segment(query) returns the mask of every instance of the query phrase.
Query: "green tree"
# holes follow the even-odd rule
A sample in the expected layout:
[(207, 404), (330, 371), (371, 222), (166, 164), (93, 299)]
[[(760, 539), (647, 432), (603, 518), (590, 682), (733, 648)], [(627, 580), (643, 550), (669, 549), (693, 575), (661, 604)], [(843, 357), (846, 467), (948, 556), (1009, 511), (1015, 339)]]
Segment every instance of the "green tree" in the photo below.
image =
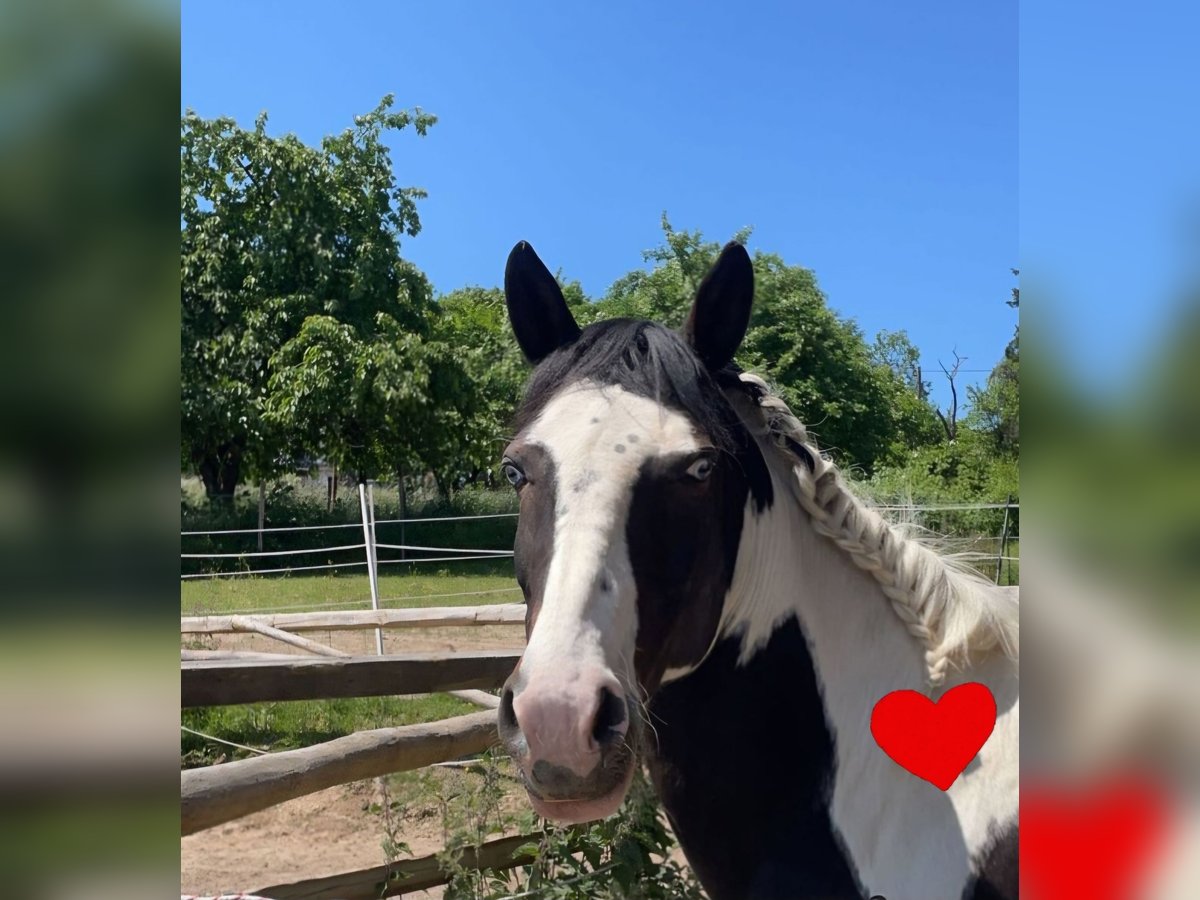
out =
[(457, 452), (457, 465), (464, 475), (473, 479), (482, 471), (492, 469), (497, 461), (528, 375), (528, 368), (509, 326), (503, 290), (497, 288), (466, 287), (439, 297), (438, 337), (450, 347), (471, 348), (472, 352), (462, 358), (463, 367), (473, 386), (474, 398), (473, 415), (465, 422)]
[[(951, 440), (931, 440), (924, 446), (916, 446), (876, 471), (871, 481), (871, 490), (880, 501), (922, 504), (937, 503), (1000, 503), (1019, 495), (1019, 368), (1016, 334), (982, 388), (967, 387), (971, 403), (968, 414), (956, 422)], [(997, 534), (1003, 514), (996, 510), (932, 516), (924, 523), (938, 530), (970, 530)], [(956, 365), (946, 373), (956, 373), (963, 358), (956, 356)], [(1017, 307), (1016, 288), (1008, 305)]]
[(273, 358), (266, 408), (266, 421), (292, 437), (296, 450), (317, 448), (329, 459), (363, 480), (386, 474), (431, 470), (444, 495), (449, 492), (449, 477), (463, 441), (461, 436), (474, 417), (478, 392), (468, 373), (478, 367), (476, 350), (420, 337), (385, 313), (377, 313), (373, 333), (364, 336), (352, 326), (328, 316), (309, 316), (297, 336), (287, 342)]
[(928, 388), (922, 379), (920, 372), (920, 351), (911, 341), (906, 331), (892, 331), (884, 329), (877, 333), (875, 340), (870, 349), (872, 359), (876, 364), (885, 366), (890, 369), (899, 381), (907, 385), (918, 395), (923, 396), (928, 393)]
[[(649, 319), (677, 328), (682, 326), (699, 284), (715, 260), (720, 248), (720, 244), (705, 241), (700, 232), (676, 231), (664, 212), (660, 222), (664, 235), (664, 244), (643, 252), (643, 261), (655, 264), (651, 270), (636, 269), (619, 278), (595, 306), (594, 319), (618, 317)], [(743, 243), (750, 237), (750, 229), (743, 229), (734, 235), (733, 239)]]
[[(424, 335), (432, 308), (432, 291), (422, 274), (398, 255), (401, 235), (416, 235), (421, 227), (416, 206), (424, 191), (396, 185), (385, 133), (410, 127), (423, 136), (436, 118), (419, 110), (393, 112), (390, 94), (372, 111), (355, 119), (354, 126), (311, 147), (292, 135), (268, 136), (265, 112), (248, 131), (229, 118), (206, 120), (189, 111), (181, 119), (181, 462), (201, 476), (209, 497), (229, 497), (243, 475), (262, 477), (279, 469), (285, 447), (295, 444), (281, 428), (284, 416), (264, 417), (272, 363), (283, 346), (299, 335), (309, 316), (323, 316), (350, 329), (339, 341), (374, 332), (378, 313), (385, 313), (408, 333)], [(334, 339), (329, 322), (314, 324), (310, 338)]]
[[(937, 428), (933, 412), (895, 372), (872, 355), (857, 325), (831, 311), (811, 269), (788, 265), (776, 255), (757, 252), (754, 257), (756, 296), (750, 327), (736, 360), (745, 368), (756, 370), (769, 377), (798, 416), (809, 425), (814, 435), (843, 462), (869, 471), (906, 449), (928, 441)], [(636, 270), (617, 280), (596, 307), (597, 317), (625, 316), (653, 319), (674, 327), (682, 325), (697, 287), (720, 251), (719, 243), (706, 241), (699, 232), (677, 231), (663, 214), (664, 244), (644, 253), (645, 261), (656, 264), (650, 271)], [(744, 244), (751, 232), (744, 228), (733, 237)]]
[[(452, 463), (460, 478), (472, 481), (493, 471), (505, 442), (529, 372), (528, 366), (517, 344), (509, 323), (503, 290), (499, 288), (465, 287), (441, 296), (437, 302), (439, 314), (434, 328), (438, 339), (455, 348), (470, 348), (471, 352), (460, 355), (460, 364), (472, 383), (474, 393), (471, 414), (462, 424)], [(584, 293), (579, 281), (566, 281), (560, 272), (558, 276), (565, 298), (578, 323), (587, 324), (595, 319), (597, 311)]]
[(886, 367), (892, 374), (893, 413), (899, 428), (889, 456), (890, 461), (902, 458), (907, 451), (940, 442), (942, 433), (936, 412), (929, 399), (929, 383), (923, 379), (920, 363), (920, 351), (911, 341), (906, 331), (881, 330), (870, 349), (872, 361), (877, 365)]
[(1015, 357), (1006, 357), (993, 368), (983, 388), (968, 387), (968, 393), (971, 399), (971, 409), (967, 419), (969, 426), (990, 435), (999, 449), (1019, 456), (1020, 426), (1019, 360)]
[[(1019, 322), (1002, 358), (993, 369), (982, 389), (969, 387), (968, 392), (971, 402), (971, 411), (968, 417), (970, 427), (988, 433), (1001, 451), (1019, 455), (1020, 424), (1019, 353)], [(1019, 309), (1019, 287), (1014, 287), (1007, 305), (1015, 309)], [(1019, 275), (1019, 270), (1012, 269), (1013, 276)]]
[(875, 362), (858, 326), (830, 310), (811, 270), (785, 264), (777, 255), (756, 253), (756, 304), (750, 328), (739, 355), (740, 363), (770, 375), (784, 399), (818, 439), (844, 465), (860, 467), (867, 474), (892, 457), (897, 446), (907, 446), (920, 440), (924, 431), (914, 417), (917, 408), (912, 402), (898, 409), (897, 399), (915, 395), (889, 368)]

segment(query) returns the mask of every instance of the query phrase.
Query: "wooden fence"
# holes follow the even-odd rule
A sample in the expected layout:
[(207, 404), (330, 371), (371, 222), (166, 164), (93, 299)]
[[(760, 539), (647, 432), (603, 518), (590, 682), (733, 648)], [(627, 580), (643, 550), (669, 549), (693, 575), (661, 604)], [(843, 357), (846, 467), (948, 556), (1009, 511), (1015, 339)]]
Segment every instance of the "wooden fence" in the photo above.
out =
[[(382, 897), (425, 890), (443, 884), (448, 880), (435, 854), (369, 869), (262, 888), (254, 893), (275, 900), (326, 900), (333, 897), (339, 900), (375, 900)], [(467, 848), (458, 853), (457, 862), (465, 868), (478, 869), (507, 869), (532, 862), (532, 857), (518, 852), (521, 846), (537, 840), (538, 836), (517, 835), (489, 841), (477, 848)]]
[[(499, 698), (483, 689), (499, 689), (520, 657), (519, 649), (354, 656), (295, 632), (523, 624), (525, 607), (515, 604), (488, 606), (254, 615), (191, 616), (181, 618), (181, 635), (255, 633), (300, 652), (274, 653), (239, 650), (181, 650), (181, 706), (190, 707), (270, 701), (450, 692), (487, 709), (441, 721), (359, 732), (321, 744), (181, 772), (181, 834), (186, 835), (333, 786), (431, 765), (483, 752), (496, 742), (495, 711)], [(448, 880), (435, 855), (364, 870), (253, 890), (274, 900), (364, 900), (427, 889)], [(477, 868), (507, 868), (529, 861), (513, 854), (534, 835), (496, 839), (459, 855), (461, 865)]]
[(525, 605), (510, 603), (477, 606), (312, 612), (254, 615), (215, 615), (182, 617), (181, 634), (203, 633), (208, 634), (248, 631), (245, 622), (251, 621), (288, 632), (323, 630), (357, 630), (377, 628), (423, 628), (453, 626), (514, 625), (525, 622)]
[(181, 661), (181, 704), (184, 708), (258, 702), (379, 696), (500, 687), (511, 672), (520, 656), (520, 650), (496, 650), (434, 653), (414, 653), (336, 658), (294, 656), (289, 659), (210, 659)]

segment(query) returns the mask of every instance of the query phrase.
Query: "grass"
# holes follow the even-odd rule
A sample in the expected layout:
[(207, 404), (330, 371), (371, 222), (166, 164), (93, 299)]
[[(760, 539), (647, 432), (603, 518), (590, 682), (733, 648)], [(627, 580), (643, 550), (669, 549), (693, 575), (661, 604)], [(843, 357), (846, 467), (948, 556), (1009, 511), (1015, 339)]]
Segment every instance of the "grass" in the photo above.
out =
[[(370, 609), (370, 589), (366, 574), (340, 575), (273, 577), (229, 577), (187, 580), (181, 583), (181, 615), (219, 614), (228, 612), (287, 611), (285, 607), (309, 608)], [(388, 608), (471, 605), (520, 601), (521, 597), (513, 576), (511, 559), (458, 562), (439, 567), (413, 565), (401, 567), (410, 571), (381, 571), (379, 579), (381, 606)], [(448, 594), (465, 596), (439, 596)]]

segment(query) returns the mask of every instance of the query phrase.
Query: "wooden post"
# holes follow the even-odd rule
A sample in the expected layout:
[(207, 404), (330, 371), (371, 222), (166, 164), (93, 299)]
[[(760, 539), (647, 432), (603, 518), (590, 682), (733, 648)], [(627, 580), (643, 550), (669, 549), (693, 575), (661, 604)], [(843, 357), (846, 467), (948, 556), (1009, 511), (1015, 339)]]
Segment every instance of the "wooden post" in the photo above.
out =
[(997, 560), (995, 579), (996, 584), (1000, 584), (1000, 579), (1004, 557), (1006, 556), (1006, 550), (1009, 530), (1010, 516), (1010, 509), (1014, 498), (1009, 494), (1005, 505), (1000, 549)]

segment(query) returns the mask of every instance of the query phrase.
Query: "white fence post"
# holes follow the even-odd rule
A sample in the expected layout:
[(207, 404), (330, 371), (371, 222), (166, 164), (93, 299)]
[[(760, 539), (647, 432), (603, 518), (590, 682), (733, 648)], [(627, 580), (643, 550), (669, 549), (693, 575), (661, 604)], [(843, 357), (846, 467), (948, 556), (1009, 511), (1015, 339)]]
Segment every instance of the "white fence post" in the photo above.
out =
[(257, 547), (259, 553), (263, 552), (264, 546), (263, 540), (265, 520), (265, 484), (260, 480), (258, 487), (258, 494)]
[[(359, 482), (360, 508), (365, 544), (372, 609), (378, 612), (379, 604), (374, 522), (373, 490), (368, 501), (368, 484)], [(384, 655), (382, 629), (375, 628), (377, 655)]]
[(1013, 501), (1013, 496), (1009, 494), (1004, 509), (1003, 525), (999, 551), (997, 558), (995, 578), (995, 583), (999, 585), (1001, 577), (1003, 564), (1006, 555), (1006, 551), (1008, 540), (1010, 521), (1010, 512)]
[[(376, 516), (373, 490), (374, 482), (368, 482), (367, 488), (368, 506), (370, 526), (370, 544), (372, 559), (370, 567), (371, 571), (371, 579), (374, 585), (375, 608), (378, 609), (378, 547), (376, 533)], [(384, 655), (383, 636), (383, 630), (377, 628), (376, 633), (377, 655)]]

